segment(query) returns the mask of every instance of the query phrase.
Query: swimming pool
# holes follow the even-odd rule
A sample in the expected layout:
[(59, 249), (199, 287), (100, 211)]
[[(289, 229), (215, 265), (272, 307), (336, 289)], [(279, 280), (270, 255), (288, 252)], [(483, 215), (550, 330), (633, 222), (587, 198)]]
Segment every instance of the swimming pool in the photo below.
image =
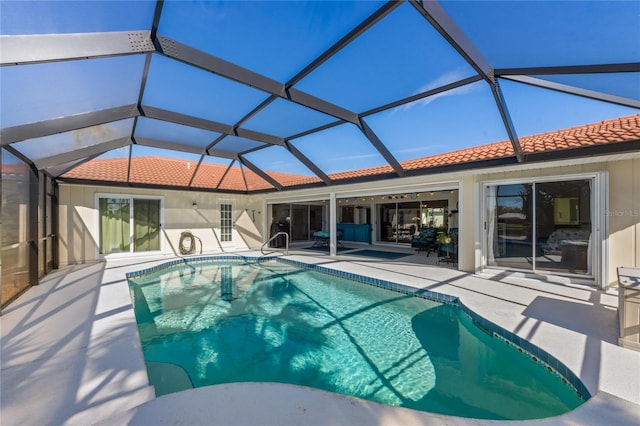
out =
[(583, 385), (557, 361), (522, 340), (516, 345), (508, 333), (483, 320), (450, 297), (351, 274), (329, 275), (323, 267), (308, 268), (276, 261), (251, 262), (236, 259), (212, 260), (208, 259), (180, 262), (129, 275), (130, 288), (150, 381), (158, 395), (188, 388), (234, 382), (277, 382), (308, 386), (412, 409), (458, 416), (491, 419), (530, 419), (559, 415), (581, 405), (589, 395)]

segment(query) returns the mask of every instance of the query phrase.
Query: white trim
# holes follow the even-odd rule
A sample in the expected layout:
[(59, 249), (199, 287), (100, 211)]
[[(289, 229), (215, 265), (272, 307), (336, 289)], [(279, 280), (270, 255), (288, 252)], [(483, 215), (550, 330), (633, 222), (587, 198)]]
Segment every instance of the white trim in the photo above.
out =
[[(135, 257), (164, 254), (165, 246), (164, 225), (165, 197), (161, 195), (138, 195), (118, 193), (94, 193), (94, 202), (95, 212), (94, 216), (96, 227), (95, 232), (97, 244), (95, 250), (95, 258), (102, 260), (124, 258), (135, 256)], [(128, 199), (130, 203), (130, 252), (112, 253), (105, 255), (100, 253), (100, 221), (99, 198), (113, 198)], [(159, 219), (160, 239), (160, 250), (152, 251), (135, 252), (133, 246), (133, 234), (135, 225), (133, 217), (133, 199), (147, 199), (160, 201), (160, 215)]]
[(595, 267), (594, 274), (597, 284), (602, 291), (607, 288), (609, 280), (609, 207), (609, 172), (601, 172), (599, 178), (594, 180), (594, 192), (598, 196), (594, 197), (595, 203), (595, 212), (600, 219), (596, 230), (599, 242), (596, 246), (596, 251), (594, 254), (594, 260), (600, 260), (595, 262)]
[(486, 247), (485, 228), (486, 224), (485, 187), (482, 182), (475, 182), (475, 205), (479, 206), (479, 211), (476, 218), (474, 230), (475, 252), (474, 256), (475, 260), (474, 268), (474, 272), (478, 273), (482, 271), (483, 267), (486, 263), (485, 255), (486, 251)]
[[(220, 235), (219, 236), (219, 243), (222, 245), (231, 245), (234, 241), (234, 233), (236, 226), (237, 219), (235, 216), (237, 211), (234, 199), (224, 198), (226, 199), (216, 199), (218, 212), (217, 219), (217, 223)], [(222, 205), (231, 205), (231, 228), (230, 232), (231, 238), (229, 241), (223, 241), (222, 216)]]

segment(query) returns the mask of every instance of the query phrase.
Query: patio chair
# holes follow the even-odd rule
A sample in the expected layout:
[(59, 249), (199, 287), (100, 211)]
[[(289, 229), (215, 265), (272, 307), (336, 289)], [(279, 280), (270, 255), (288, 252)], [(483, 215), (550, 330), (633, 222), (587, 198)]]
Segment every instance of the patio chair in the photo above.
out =
[(325, 247), (329, 245), (329, 242), (330, 236), (329, 232), (323, 231), (317, 231), (315, 232), (314, 233), (314, 242), (312, 246), (313, 247)]
[(427, 251), (427, 258), (431, 251), (436, 251), (436, 229), (432, 227), (423, 227), (420, 231), (418, 235), (413, 237), (411, 240), (411, 247), (415, 249), (419, 252), (423, 251), (423, 250)]

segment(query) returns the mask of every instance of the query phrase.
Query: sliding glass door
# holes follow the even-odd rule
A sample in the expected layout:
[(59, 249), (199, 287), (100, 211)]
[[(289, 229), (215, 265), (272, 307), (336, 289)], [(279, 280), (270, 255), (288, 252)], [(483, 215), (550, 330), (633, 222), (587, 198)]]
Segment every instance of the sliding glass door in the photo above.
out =
[(160, 200), (156, 199), (133, 199), (134, 232), (133, 239), (135, 252), (148, 251), (156, 251), (160, 250)]
[(395, 202), (391, 203), (382, 203), (377, 205), (379, 222), (378, 238), (378, 242), (410, 243), (413, 236), (417, 234), (420, 227), (423, 214), (421, 214), (421, 206), (419, 202)]
[(108, 254), (126, 252), (130, 252), (130, 200), (118, 198), (99, 198), (100, 232), (100, 254)]
[(487, 245), (488, 249), (487, 264), (491, 266), (496, 266), (529, 270), (533, 269), (532, 255), (533, 251), (533, 221), (532, 184), (515, 184), (511, 185), (499, 185), (488, 187), (487, 192), (488, 241)]
[(485, 205), (486, 265), (532, 271), (548, 271), (592, 276), (592, 239), (593, 179), (578, 179), (565, 181), (520, 183), (499, 185), (489, 185), (485, 187)]
[(99, 253), (103, 255), (118, 253), (160, 251), (160, 231), (161, 199), (145, 199), (125, 197), (98, 197), (99, 226)]

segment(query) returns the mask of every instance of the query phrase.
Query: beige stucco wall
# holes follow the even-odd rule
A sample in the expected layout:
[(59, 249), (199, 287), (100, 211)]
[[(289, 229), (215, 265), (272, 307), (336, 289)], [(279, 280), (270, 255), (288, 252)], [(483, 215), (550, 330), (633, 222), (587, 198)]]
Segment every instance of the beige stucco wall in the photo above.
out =
[[(187, 191), (177, 191), (125, 188), (114, 188), (98, 186), (70, 185), (61, 184), (59, 190), (59, 239), (60, 263), (64, 265), (98, 260), (98, 221), (96, 201), (96, 194), (108, 194), (163, 197), (164, 202), (161, 244), (163, 254), (172, 255), (178, 252), (180, 236), (183, 231), (190, 231), (201, 240), (203, 253), (216, 253), (243, 250), (259, 247), (262, 243), (263, 225), (260, 215), (256, 215), (254, 223), (251, 210), (261, 211), (262, 207), (262, 199), (251, 196), (228, 194), (217, 194)], [(231, 242), (220, 242), (219, 206), (220, 202), (233, 204), (234, 229)], [(192, 208), (195, 201), (197, 209)], [(201, 247), (197, 242), (197, 251)]]
[[(431, 188), (460, 188), (459, 211), (458, 218), (461, 237), (459, 267), (463, 271), (478, 272), (481, 268), (481, 246), (483, 227), (481, 222), (482, 184), (488, 181), (512, 180), (575, 175), (601, 173), (608, 177), (608, 211), (605, 205), (598, 214), (606, 217), (609, 229), (608, 250), (603, 253), (608, 269), (603, 285), (616, 285), (616, 266), (640, 266), (640, 154), (628, 154), (602, 159), (598, 158), (511, 166), (491, 170), (432, 175), (358, 184), (330, 187), (337, 197), (351, 197), (358, 194), (388, 194), (419, 191)], [(262, 211), (265, 203), (284, 203), (315, 200), (327, 200), (331, 196), (326, 187), (251, 196), (202, 193), (187, 191), (169, 191), (115, 188), (92, 186), (60, 185), (60, 248), (61, 264), (96, 260), (97, 232), (95, 197), (96, 193), (107, 193), (155, 196), (164, 196), (165, 217), (164, 252), (169, 255), (176, 249), (182, 231), (189, 230), (202, 239), (205, 253), (258, 248), (263, 242), (263, 230), (269, 219), (269, 211)], [(218, 205), (221, 201), (234, 203), (235, 226), (232, 243), (219, 243)], [(192, 209), (192, 202), (197, 202), (198, 209)], [(375, 209), (375, 202), (371, 202), (371, 208)]]
[(609, 278), (611, 283), (617, 282), (616, 268), (620, 266), (640, 267), (640, 158), (631, 160), (611, 162), (607, 164), (609, 173), (610, 184), (608, 216), (609, 220), (609, 264), (610, 270)]

